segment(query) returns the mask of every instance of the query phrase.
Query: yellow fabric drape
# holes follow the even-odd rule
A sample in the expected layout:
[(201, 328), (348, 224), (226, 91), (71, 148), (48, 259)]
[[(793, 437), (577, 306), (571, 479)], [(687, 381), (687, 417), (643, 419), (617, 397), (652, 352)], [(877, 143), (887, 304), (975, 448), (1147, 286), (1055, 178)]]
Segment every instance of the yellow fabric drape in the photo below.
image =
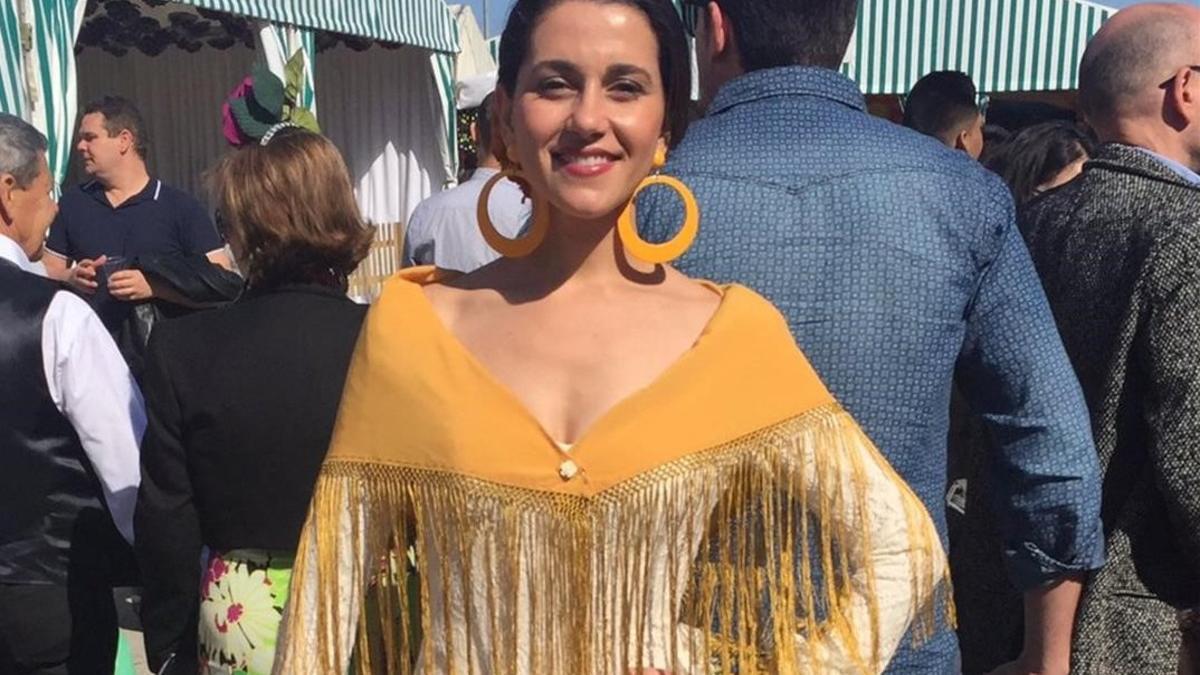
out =
[(949, 603), (943, 553), (930, 517), (849, 416), (830, 396), (792, 342), (781, 316), (761, 298), (741, 287), (722, 287), (722, 305), (695, 346), (649, 387), (619, 404), (580, 438), (570, 453), (581, 473), (567, 480), (557, 472), (562, 454), (516, 400), (487, 374), (437, 320), (417, 284), (430, 274), (420, 270), (393, 280), (370, 315), (353, 362), (329, 457), (321, 473), (298, 556), (276, 672), (342, 673), (353, 658), (362, 673), (567, 673), (609, 675), (654, 668), (674, 673), (880, 672), (910, 620), (928, 635)]

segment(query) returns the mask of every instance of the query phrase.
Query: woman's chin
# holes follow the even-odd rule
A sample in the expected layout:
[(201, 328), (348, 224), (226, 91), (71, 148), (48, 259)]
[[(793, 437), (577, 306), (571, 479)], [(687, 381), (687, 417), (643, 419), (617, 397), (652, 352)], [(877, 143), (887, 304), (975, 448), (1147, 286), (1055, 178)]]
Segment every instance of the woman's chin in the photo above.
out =
[(630, 194), (617, 194), (613, 191), (604, 191), (571, 191), (554, 195), (549, 199), (560, 216), (575, 220), (590, 221), (615, 218), (627, 204)]
[(602, 204), (589, 203), (585, 204), (560, 202), (556, 210), (561, 217), (576, 221), (589, 222), (611, 220), (615, 218), (626, 205), (626, 201), (615, 202), (608, 200)]

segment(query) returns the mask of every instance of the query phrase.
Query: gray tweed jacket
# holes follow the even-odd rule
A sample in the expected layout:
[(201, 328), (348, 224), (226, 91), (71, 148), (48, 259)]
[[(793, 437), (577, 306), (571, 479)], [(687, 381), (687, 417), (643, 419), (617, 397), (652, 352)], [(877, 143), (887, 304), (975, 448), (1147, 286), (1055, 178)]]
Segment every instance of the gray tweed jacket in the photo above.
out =
[(1104, 476), (1103, 512), (1109, 564), (1089, 578), (1079, 615), (1074, 651), (1074, 672), (1095, 675), (1174, 673), (1180, 640), (1175, 610), (1196, 605), (1200, 597), (1200, 189), (1147, 153), (1123, 144), (1104, 145), (1076, 181), (1030, 204), (1021, 214), (1022, 228), (1054, 312), (1063, 340), (1087, 398)]

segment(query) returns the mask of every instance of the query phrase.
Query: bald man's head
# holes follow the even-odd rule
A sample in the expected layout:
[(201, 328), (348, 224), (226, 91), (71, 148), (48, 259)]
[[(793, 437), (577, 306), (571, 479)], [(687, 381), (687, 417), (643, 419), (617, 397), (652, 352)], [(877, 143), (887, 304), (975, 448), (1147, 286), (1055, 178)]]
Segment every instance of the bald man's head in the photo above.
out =
[(1161, 85), (1180, 68), (1189, 65), (1200, 65), (1200, 8), (1185, 5), (1147, 4), (1132, 7), (1119, 12), (1105, 24), (1088, 45), (1081, 63), (1079, 89), (1081, 110), (1098, 130), (1117, 121), (1155, 114), (1161, 106), (1162, 96)]

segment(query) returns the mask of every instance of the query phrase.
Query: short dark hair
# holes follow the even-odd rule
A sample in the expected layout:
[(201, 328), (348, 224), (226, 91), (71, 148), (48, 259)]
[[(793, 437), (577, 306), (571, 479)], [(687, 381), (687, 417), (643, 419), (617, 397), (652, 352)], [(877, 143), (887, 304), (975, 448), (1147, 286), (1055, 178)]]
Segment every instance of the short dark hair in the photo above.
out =
[(475, 117), (476, 143), (478, 152), (490, 153), (492, 139), (493, 107), (494, 95), (490, 93), (485, 96), (478, 109)]
[(243, 271), (251, 287), (300, 282), (342, 286), (369, 251), (374, 231), (362, 221), (346, 165), (337, 148), (324, 136), (298, 128), (287, 128), (277, 133), (266, 146), (253, 144), (224, 157), (209, 177), (210, 188), (217, 200), (223, 232), (245, 264)]
[[(663, 84), (666, 107), (664, 118), (664, 130), (670, 147), (674, 147), (682, 140), (689, 122), (689, 108), (691, 88), (691, 71), (686, 34), (680, 15), (668, 0), (595, 0), (626, 5), (637, 9), (646, 16), (657, 40), (660, 74)], [(511, 95), (515, 90), (517, 74), (528, 55), (532, 34), (537, 23), (545, 13), (564, 0), (516, 0), (509, 14), (500, 42), (498, 85)]]
[(959, 71), (936, 71), (922, 77), (912, 88), (905, 101), (903, 125), (926, 135), (940, 137), (968, 123), (979, 113), (976, 87), (969, 76)]
[(1027, 127), (1005, 141), (1001, 152), (988, 162), (987, 167), (1001, 175), (1010, 188), (1018, 205), (1024, 204), (1037, 194), (1037, 187), (1046, 182), (1065, 168), (1082, 157), (1090, 157), (1095, 151), (1095, 142), (1089, 136), (1070, 123), (1055, 121)]
[(813, 66), (831, 69), (840, 68), (854, 30), (859, 4), (858, 0), (713, 0), (730, 19), (742, 67), (747, 72), (783, 66)]
[(133, 137), (135, 150), (140, 157), (146, 159), (150, 141), (144, 119), (138, 108), (128, 99), (118, 96), (105, 96), (89, 103), (83, 110), (82, 114), (86, 115), (98, 113), (104, 116), (105, 122), (105, 128), (110, 137), (114, 137), (127, 129)]

